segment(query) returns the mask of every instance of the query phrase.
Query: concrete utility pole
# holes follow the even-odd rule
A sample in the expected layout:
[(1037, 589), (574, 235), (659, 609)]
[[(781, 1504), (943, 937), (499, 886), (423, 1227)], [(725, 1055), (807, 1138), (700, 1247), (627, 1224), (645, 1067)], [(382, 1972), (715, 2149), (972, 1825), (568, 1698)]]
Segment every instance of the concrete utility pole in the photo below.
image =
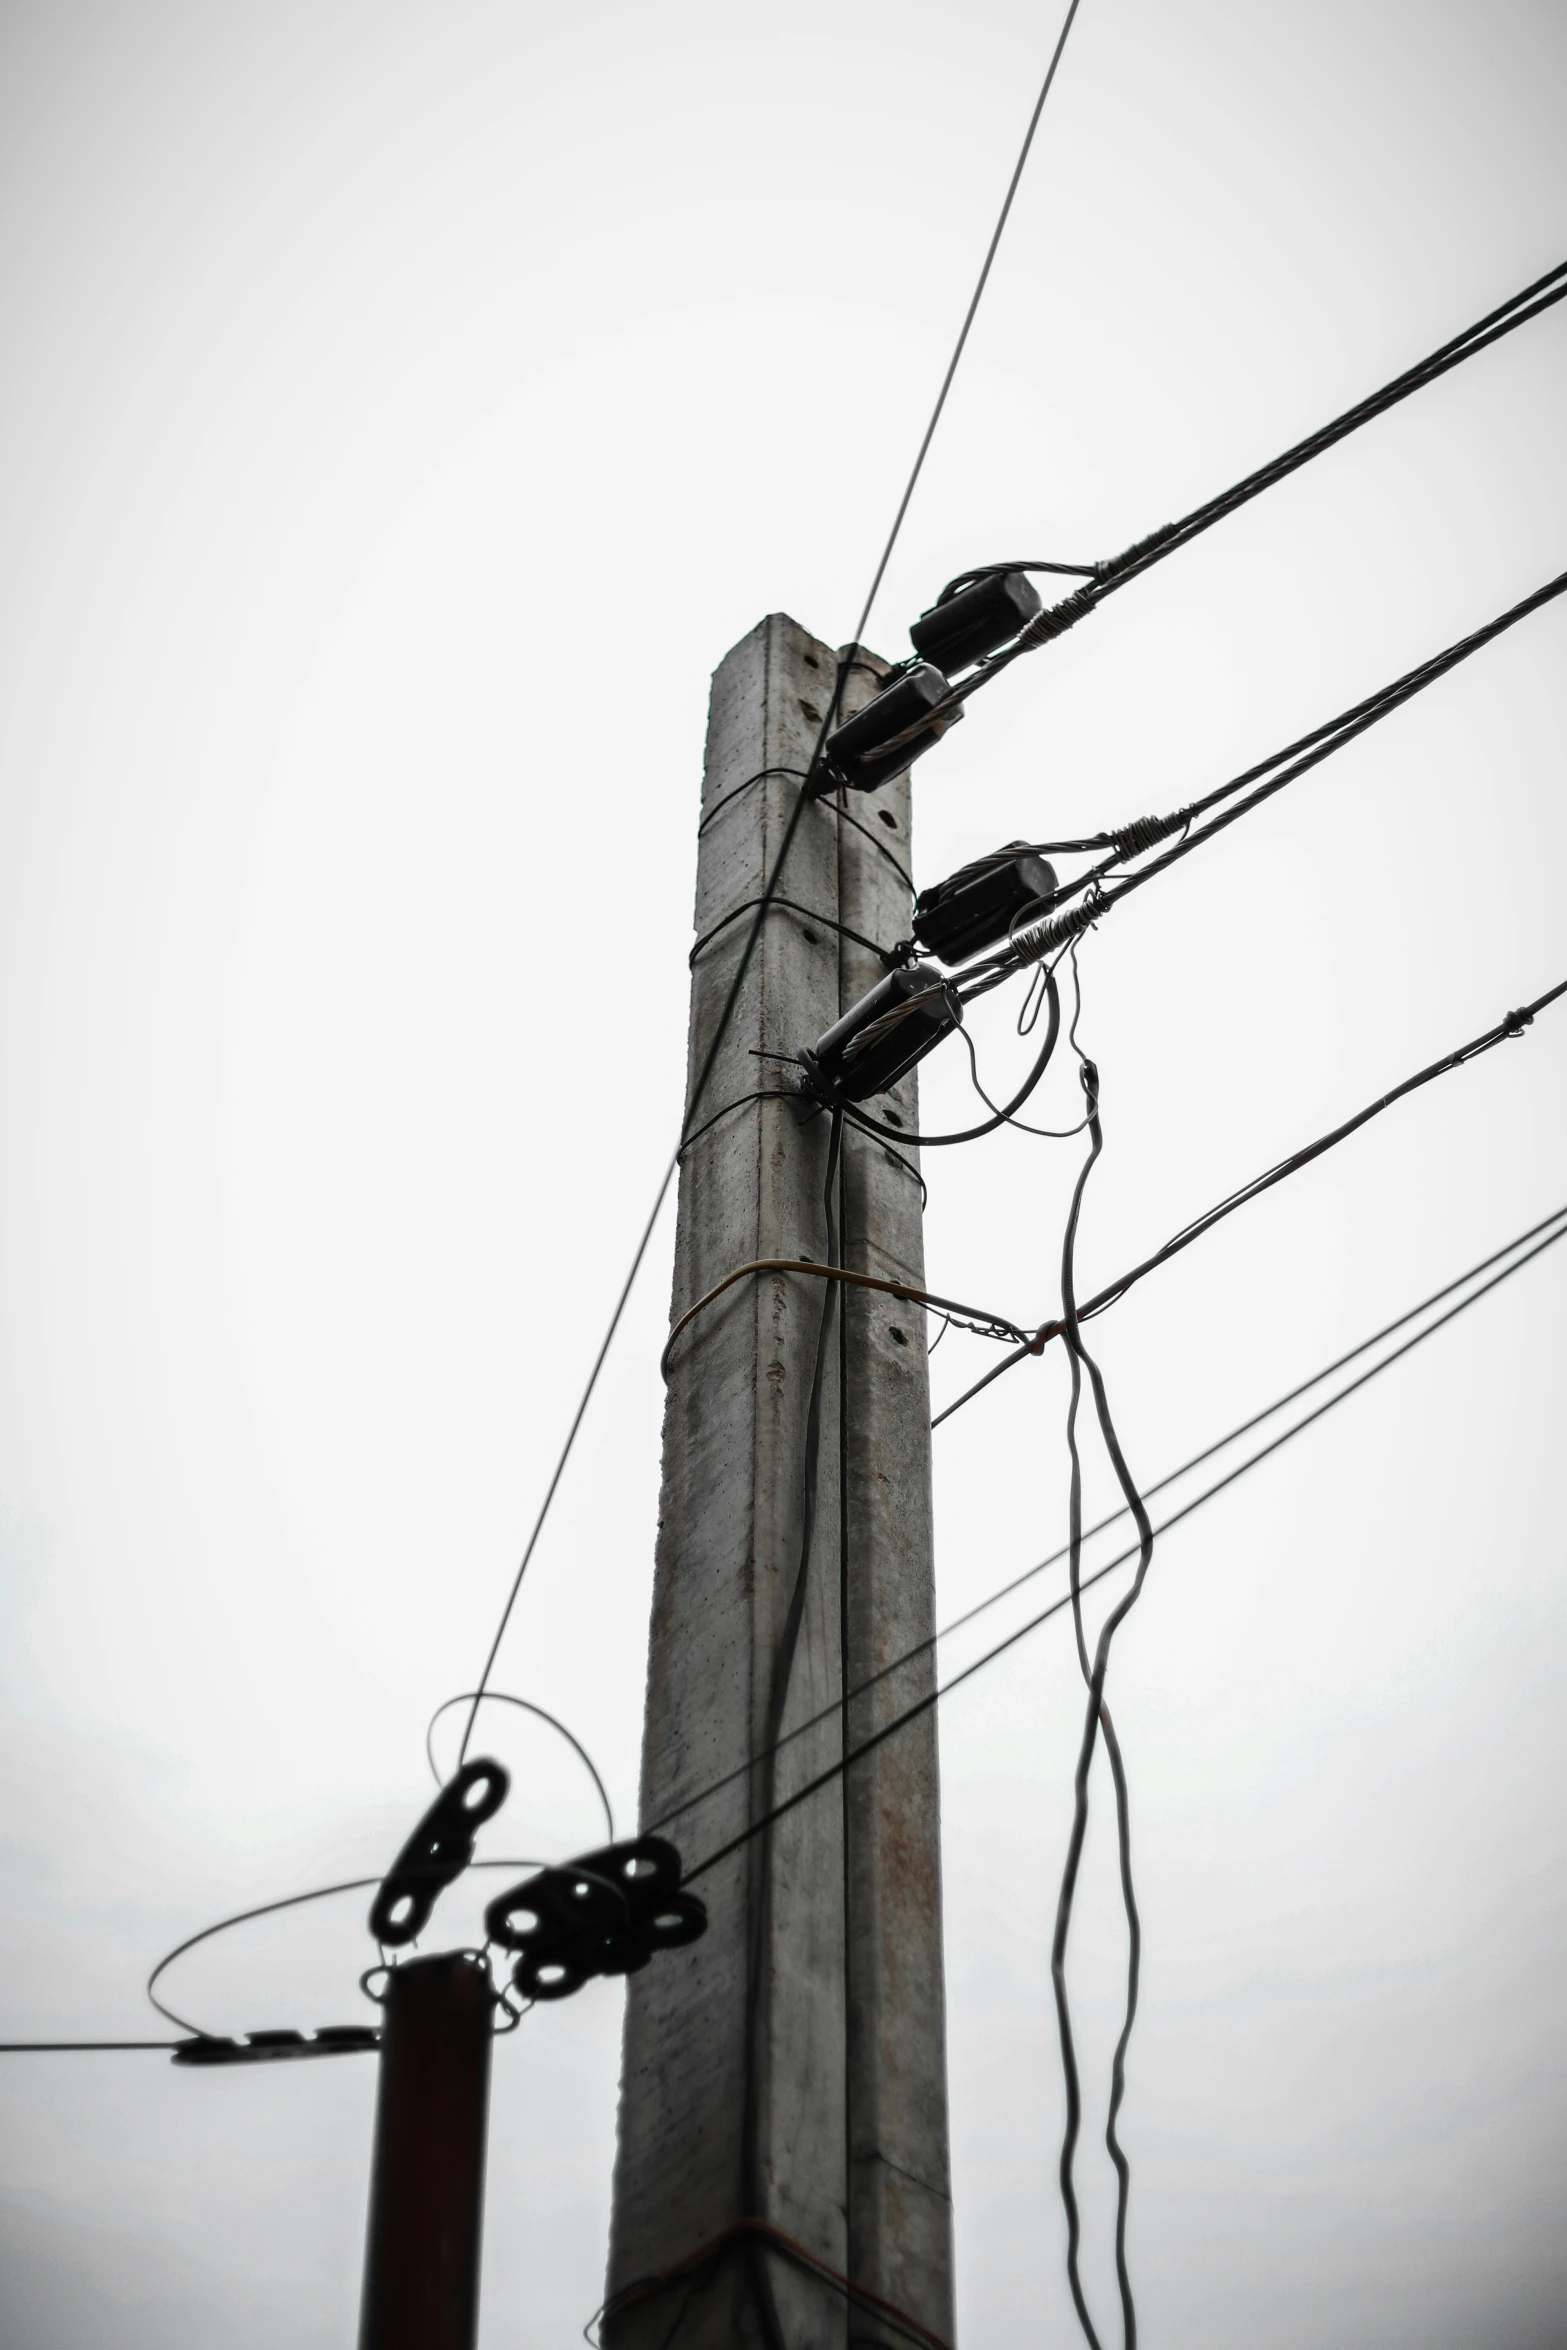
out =
[[(906, 2350), (911, 2336), (877, 2315), (880, 2300), (944, 2343), (953, 2333), (935, 1718), (929, 1712), (702, 1879), (709, 1933), (630, 1979), (605, 2335), (610, 2350), (657, 2350), (680, 2317), (675, 2350), (843, 2350), (849, 2342)], [(814, 1278), (775, 1273), (739, 1282), (676, 1341), (669, 1371), (643, 1765), (642, 1820), (649, 1826), (763, 1748), (773, 1672), (801, 1554), (808, 1393), (828, 1288), (837, 1315), (823, 1388), (815, 1533), (783, 1727), (832, 1711), (778, 1755), (775, 1800), (781, 1800), (930, 1686), (929, 1655), (845, 1706), (842, 1694), (931, 1632), (933, 1601), (928, 1380), (923, 1316), (916, 1307)], [(712, 681), (696, 900), (698, 936), (764, 888), (832, 696), (839, 656), (775, 613), (730, 652)], [(681, 1170), (673, 1316), (746, 1261), (771, 1256), (824, 1260), (828, 1116), (803, 1121), (793, 1100), (762, 1099), (728, 1111), (688, 1145)], [(792, 1086), (788, 1056), (821, 1034), (883, 975), (875, 955), (797, 911), (768, 915), (694, 1126), (763, 1089)], [(785, 898), (884, 945), (908, 934), (911, 857), (907, 775), (876, 790), (807, 808), (780, 885)], [(843, 1264), (923, 1287), (921, 1196), (914, 1163), (846, 1125), (843, 1140)], [(689, 1866), (755, 1821), (767, 1801), (767, 1772), (753, 1769), (670, 1826)], [(692, 983), (688, 1087), (706, 1055), (753, 917), (742, 914), (698, 957)], [(845, 677), (844, 715), (867, 700), (886, 664), (857, 651)], [(881, 1120), (918, 1130), (914, 1075), (872, 1106)]]

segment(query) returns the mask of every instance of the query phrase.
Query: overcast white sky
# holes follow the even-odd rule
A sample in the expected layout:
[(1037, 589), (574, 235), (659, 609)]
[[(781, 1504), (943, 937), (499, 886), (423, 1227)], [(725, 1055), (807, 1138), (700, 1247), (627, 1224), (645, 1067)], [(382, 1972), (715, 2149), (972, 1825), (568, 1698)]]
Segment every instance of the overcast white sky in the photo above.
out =
[[(0, 1122), (1, 2028), (7, 2037), (141, 2033), (140, 1980), (161, 1949), (226, 1909), (383, 1865), (426, 1796), (426, 1716), (472, 1677), (677, 1123), (705, 686), (721, 654), (768, 609), (847, 636), (924, 421), (1059, 20), (1019, 0), (539, 6), (53, 0), (0, 17)], [(1549, 2349), (1567, 2339), (1563, 1539), (1558, 1511), (1565, 1247), (1167, 1541), (1118, 1656), (1148, 1952), (1125, 2131), (1137, 2168), (1132, 2255), (1152, 2350)], [(869, 632), (887, 654), (950, 572), (1001, 555), (1104, 556), (1228, 482), (1564, 257), (1564, 18), (1543, 0), (1085, 0), (984, 308)], [(1108, 1138), (1081, 1236), (1086, 1289), (1293, 1145), (1566, 974), (1563, 605), (1554, 606), (1132, 904), (1082, 958)], [(1567, 313), (1555, 312), (1266, 497), (995, 689), (916, 779), (920, 880), (1008, 838), (1115, 823), (1216, 782), (1516, 600), (1567, 564)], [(355, 2324), (373, 2074), (364, 2061), (204, 2077), (136, 2055), (4, 2060), (0, 2303), (14, 2350), (342, 2345)], [(1127, 1450), (1148, 1478), (1567, 1196), (1567, 1006), (1239, 1217), (1098, 1326)], [(942, 1715), (961, 2334), (973, 2346), (1072, 2340), (1052, 2173), (1060, 2122), (1046, 1949), (1080, 1700), (1059, 1621)], [(632, 1815), (656, 1484), (667, 1228), (605, 1378), (498, 1676), (568, 1715)], [(484, 2346), (557, 2350), (600, 2299), (618, 2051), (619, 1993), (597, 1985), (498, 2050)], [(1065, 1525), (1061, 1365), (1029, 1366), (937, 1437), (943, 1614), (1057, 1544)], [(1037, 1318), (1050, 1311), (1075, 1149), (1007, 1136), (929, 1167), (932, 1285)], [(355, 2020), (368, 1945), (357, 1900), (242, 1934), (189, 1962), (174, 1999), (216, 2029)], [(589, 1789), (542, 1736), (502, 1722), (487, 1741), (518, 1773), (499, 1849), (566, 1851), (596, 1834)], [(1076, 1945), (1090, 2065), (1104, 2066), (1119, 1956), (1109, 1842), (1098, 1835)], [(957, 1122), (964, 1070), (936, 1061), (926, 1115)], [(1090, 2188), (1091, 2282), (1109, 2320), (1102, 2194)], [(1003, 1068), (1007, 1012), (977, 1032)]]

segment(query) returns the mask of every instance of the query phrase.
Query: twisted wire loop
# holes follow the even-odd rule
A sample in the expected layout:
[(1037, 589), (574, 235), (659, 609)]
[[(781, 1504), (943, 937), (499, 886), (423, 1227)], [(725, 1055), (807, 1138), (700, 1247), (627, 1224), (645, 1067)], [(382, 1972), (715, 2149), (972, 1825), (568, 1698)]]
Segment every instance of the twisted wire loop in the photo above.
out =
[(761, 2218), (747, 2217), (734, 2222), (681, 2261), (652, 2276), (633, 2280), (610, 2297), (584, 2328), (584, 2338), (592, 2345), (595, 2322), (602, 2341), (603, 2328), (634, 2306), (712, 2268), (732, 2246), (756, 2246), (777, 2251), (810, 2274), (831, 2285), (853, 2306), (860, 2307), (922, 2350), (952, 2350), (945, 2339), (893, 2303), (858, 2284), (791, 2237)]
[(1093, 578), (1100, 583), (1107, 583), (1120, 577), (1148, 554), (1168, 544), (1178, 533), (1183, 525), (1171, 522), (1160, 525), (1117, 555), (1093, 565)]

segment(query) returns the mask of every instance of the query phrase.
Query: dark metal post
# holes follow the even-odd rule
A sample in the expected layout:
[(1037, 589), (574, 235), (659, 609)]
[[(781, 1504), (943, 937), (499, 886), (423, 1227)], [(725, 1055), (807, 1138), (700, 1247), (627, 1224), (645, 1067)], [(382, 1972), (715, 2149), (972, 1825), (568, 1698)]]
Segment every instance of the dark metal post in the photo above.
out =
[(392, 1970), (385, 2001), (359, 2350), (475, 2350), (488, 2098), (494, 2001), (487, 1969), (465, 1952), (413, 1960)]

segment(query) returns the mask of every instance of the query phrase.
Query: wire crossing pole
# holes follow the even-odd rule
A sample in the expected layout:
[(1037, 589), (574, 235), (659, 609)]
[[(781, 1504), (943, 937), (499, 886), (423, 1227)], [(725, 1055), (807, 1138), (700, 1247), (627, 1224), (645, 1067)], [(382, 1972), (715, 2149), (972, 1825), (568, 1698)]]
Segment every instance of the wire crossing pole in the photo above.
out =
[[(910, 2339), (877, 2314), (872, 2295), (944, 2342), (953, 2332), (935, 1736), (929, 1715), (703, 1879), (708, 1935), (629, 1981), (605, 2342), (613, 2350), (657, 2350), (676, 2326), (677, 2350), (814, 2350)], [(827, 1284), (768, 1273), (739, 1284), (678, 1341), (670, 1363), (643, 1761), (642, 1818), (650, 1824), (761, 1749), (802, 1552), (808, 1405)], [(881, 976), (880, 962), (829, 923), (890, 945), (909, 930), (909, 795), (906, 775), (876, 790), (806, 809), (781, 887), (803, 912), (775, 909), (767, 917), (695, 1123), (743, 1101), (696, 1138), (682, 1160), (672, 1319), (735, 1267), (758, 1257), (825, 1258), (829, 1120), (757, 1092), (792, 1087), (788, 1057), (813, 1041)], [(928, 1382), (918, 1310), (849, 1291), (838, 1297), (822, 1387), (813, 1534), (783, 1726), (835, 1709), (777, 1757), (777, 1800), (929, 1685), (930, 1653), (845, 1709), (841, 1694), (933, 1629)], [(763, 891), (833, 692), (838, 656), (784, 615), (771, 615), (726, 657), (712, 683), (697, 884), (697, 935)], [(920, 1196), (913, 1161), (846, 1127), (840, 1187), (843, 1262), (923, 1286)], [(767, 1807), (767, 1773), (755, 1769), (681, 1817), (673, 1831), (691, 1861), (743, 1830)], [(700, 954), (692, 981), (689, 1070), (701, 1068), (753, 917), (741, 916)], [(886, 664), (857, 653), (845, 677), (844, 712), (867, 700)], [(916, 1086), (911, 1075), (877, 1109), (917, 1130)]]
[(359, 2350), (473, 2350), (477, 2337), (480, 2245), (494, 2001), (486, 1968), (464, 1952), (412, 1960), (391, 1970), (385, 2001)]

